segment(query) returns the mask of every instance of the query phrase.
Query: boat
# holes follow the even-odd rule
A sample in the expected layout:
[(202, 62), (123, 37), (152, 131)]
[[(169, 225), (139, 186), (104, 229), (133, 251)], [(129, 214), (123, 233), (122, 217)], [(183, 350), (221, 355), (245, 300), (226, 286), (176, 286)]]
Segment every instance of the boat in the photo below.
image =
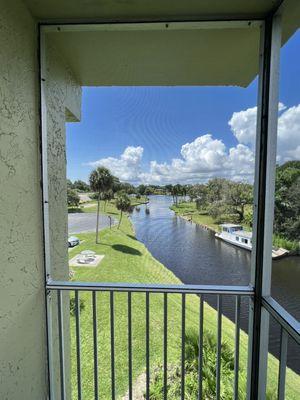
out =
[[(215, 237), (223, 240), (228, 243), (250, 251), (252, 250), (252, 232), (244, 230), (244, 228), (240, 225), (228, 223), (220, 224), (221, 232), (215, 233)], [(281, 248), (277, 248), (273, 247), (272, 250), (272, 259), (277, 258), (275, 259), (281, 258), (288, 255), (289, 251), (285, 249)]]

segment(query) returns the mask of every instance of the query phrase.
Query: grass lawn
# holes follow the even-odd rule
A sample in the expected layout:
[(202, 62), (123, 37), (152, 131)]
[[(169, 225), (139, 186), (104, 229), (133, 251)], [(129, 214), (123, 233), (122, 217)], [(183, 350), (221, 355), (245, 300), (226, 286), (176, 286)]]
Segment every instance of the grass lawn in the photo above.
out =
[[(124, 216), (119, 230), (115, 225), (112, 229), (108, 228), (100, 232), (100, 244), (95, 245), (95, 234), (84, 234), (76, 235), (85, 242), (69, 251), (70, 259), (85, 249), (94, 250), (98, 254), (105, 254), (104, 259), (97, 268), (79, 267), (72, 268), (75, 272), (74, 280), (79, 281), (159, 283), (181, 284), (180, 280), (153, 257), (142, 243), (135, 238), (133, 227), (129, 219)], [(126, 393), (128, 386), (128, 378), (127, 293), (115, 293), (114, 298), (116, 392), (119, 399)], [(106, 399), (111, 398), (110, 349), (110, 302), (109, 293), (97, 293), (97, 300), (98, 348), (99, 368), (99, 398)], [(80, 298), (84, 300), (85, 307), (81, 314), (81, 336), (82, 378), (83, 398), (87, 400), (93, 399), (93, 327), (91, 303), (91, 293), (80, 292)], [(145, 370), (145, 294), (137, 293), (132, 295), (133, 383)], [(152, 367), (162, 364), (163, 346), (163, 294), (150, 294), (150, 362)], [(181, 306), (181, 295), (173, 294), (168, 296), (168, 364), (180, 364)], [(186, 301), (186, 329), (198, 331), (199, 311), (199, 298), (194, 295), (188, 295)], [(241, 351), (240, 355), (241, 373), (240, 382), (241, 394), (240, 399), (244, 398), (246, 379), (247, 345), (248, 336), (242, 331), (240, 341)], [(287, 373), (287, 398), (293, 400), (299, 399), (300, 387), (300, 378), (288, 368)], [(71, 316), (72, 378), (73, 398), (77, 398), (76, 387), (77, 389), (76, 377), (75, 318)], [(204, 319), (205, 330), (216, 334), (217, 315), (214, 309), (205, 304)], [(223, 316), (223, 340), (233, 346), (235, 325)], [(278, 369), (278, 361), (270, 355), (269, 365), (270, 373), (269, 385), (276, 393)], [(106, 210), (117, 218), (119, 213), (111, 204)]]
[(203, 211), (203, 212), (198, 211), (196, 208), (196, 203), (194, 202), (181, 202), (183, 203), (179, 203), (176, 205), (172, 205), (170, 208), (177, 214), (183, 217), (190, 218), (192, 219), (192, 221), (200, 225), (204, 225), (215, 231), (220, 231), (220, 229), (219, 225), (215, 222), (213, 218)]
[[(77, 212), (96, 213), (97, 211), (97, 202), (96, 200), (92, 200), (92, 201), (81, 204), (79, 208), (69, 207), (67, 212), (72, 213)], [(100, 212), (103, 214), (110, 214), (113, 216), (117, 211), (114, 204), (116, 200), (112, 200), (106, 204), (101, 199), (100, 204)], [(148, 202), (148, 198), (145, 196), (141, 196), (140, 200), (135, 197), (130, 197), (131, 205), (133, 206), (137, 206), (141, 204), (144, 204)]]

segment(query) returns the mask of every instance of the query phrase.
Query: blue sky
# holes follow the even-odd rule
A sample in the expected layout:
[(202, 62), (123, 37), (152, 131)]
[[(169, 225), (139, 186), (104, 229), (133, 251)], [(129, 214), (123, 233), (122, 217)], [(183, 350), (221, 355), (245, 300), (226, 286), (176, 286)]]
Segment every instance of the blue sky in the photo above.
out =
[[(83, 88), (82, 107), (82, 119), (80, 123), (67, 123), (67, 174), (71, 180), (80, 179), (87, 180), (90, 172), (96, 165), (105, 165), (123, 180), (138, 183), (198, 182), (206, 180), (213, 176), (227, 176), (236, 179), (251, 179), (254, 162), (253, 155), (257, 90), (257, 79), (245, 89), (236, 87), (127, 87)], [(300, 140), (290, 145), (300, 131), (300, 108), (295, 107), (300, 103), (300, 65), (299, 61), (300, 37), (299, 31), (284, 47), (281, 53), (280, 106), (278, 162), (297, 158), (300, 153)]]

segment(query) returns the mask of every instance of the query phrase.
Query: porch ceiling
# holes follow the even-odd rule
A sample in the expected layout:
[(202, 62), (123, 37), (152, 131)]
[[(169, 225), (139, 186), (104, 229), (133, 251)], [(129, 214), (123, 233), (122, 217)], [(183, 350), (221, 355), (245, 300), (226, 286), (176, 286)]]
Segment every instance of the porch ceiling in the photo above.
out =
[(48, 34), (51, 39), (64, 56), (82, 85), (87, 86), (136, 85), (236, 85), (245, 86), (249, 84), (258, 68), (259, 34), (259, 28), (243, 29), (186, 29), (172, 30), (172, 24), (167, 28), (163, 25), (162, 29), (154, 30), (133, 30), (103, 31), (57, 32)]
[[(177, 28), (171, 22), (167, 28), (163, 23), (159, 29), (144, 28), (137, 30), (125, 28), (116, 31), (108, 29), (92, 31), (88, 28), (80, 31), (64, 30), (48, 33), (49, 39), (54, 42), (64, 56), (83, 86), (134, 85), (230, 85), (247, 86), (258, 73), (259, 27), (245, 29), (224, 27), (220, 29)], [(39, 20), (72, 22), (131, 21), (155, 21), (211, 19), (244, 18), (254, 19), (262, 18), (279, 6), (281, 0), (200, 0), (151, 0), (43, 0), (24, 0), (33, 15)], [(286, 41), (299, 25), (300, 13), (300, 0), (284, 0), (283, 5), (283, 41)]]
[(37, 18), (44, 19), (55, 19), (94, 18), (119, 20), (124, 18), (132, 20), (150, 19), (173, 18), (187, 18), (221, 16), (225, 17), (229, 15), (242, 16), (248, 18), (254, 15), (262, 16), (271, 11), (273, 7), (279, 4), (281, 0), (194, 0), (133, 0), (31, 0), (25, 0), (31, 11)]

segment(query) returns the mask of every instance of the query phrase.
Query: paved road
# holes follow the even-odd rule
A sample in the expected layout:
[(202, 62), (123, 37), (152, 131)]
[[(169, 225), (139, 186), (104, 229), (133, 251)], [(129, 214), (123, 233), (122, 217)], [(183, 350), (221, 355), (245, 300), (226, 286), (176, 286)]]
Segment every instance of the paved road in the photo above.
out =
[[(96, 224), (96, 213), (69, 213), (68, 216), (68, 234), (82, 233), (91, 232), (95, 232)], [(100, 229), (102, 229), (109, 226), (109, 218), (106, 216), (100, 215)], [(116, 223), (113, 219), (111, 223)]]

